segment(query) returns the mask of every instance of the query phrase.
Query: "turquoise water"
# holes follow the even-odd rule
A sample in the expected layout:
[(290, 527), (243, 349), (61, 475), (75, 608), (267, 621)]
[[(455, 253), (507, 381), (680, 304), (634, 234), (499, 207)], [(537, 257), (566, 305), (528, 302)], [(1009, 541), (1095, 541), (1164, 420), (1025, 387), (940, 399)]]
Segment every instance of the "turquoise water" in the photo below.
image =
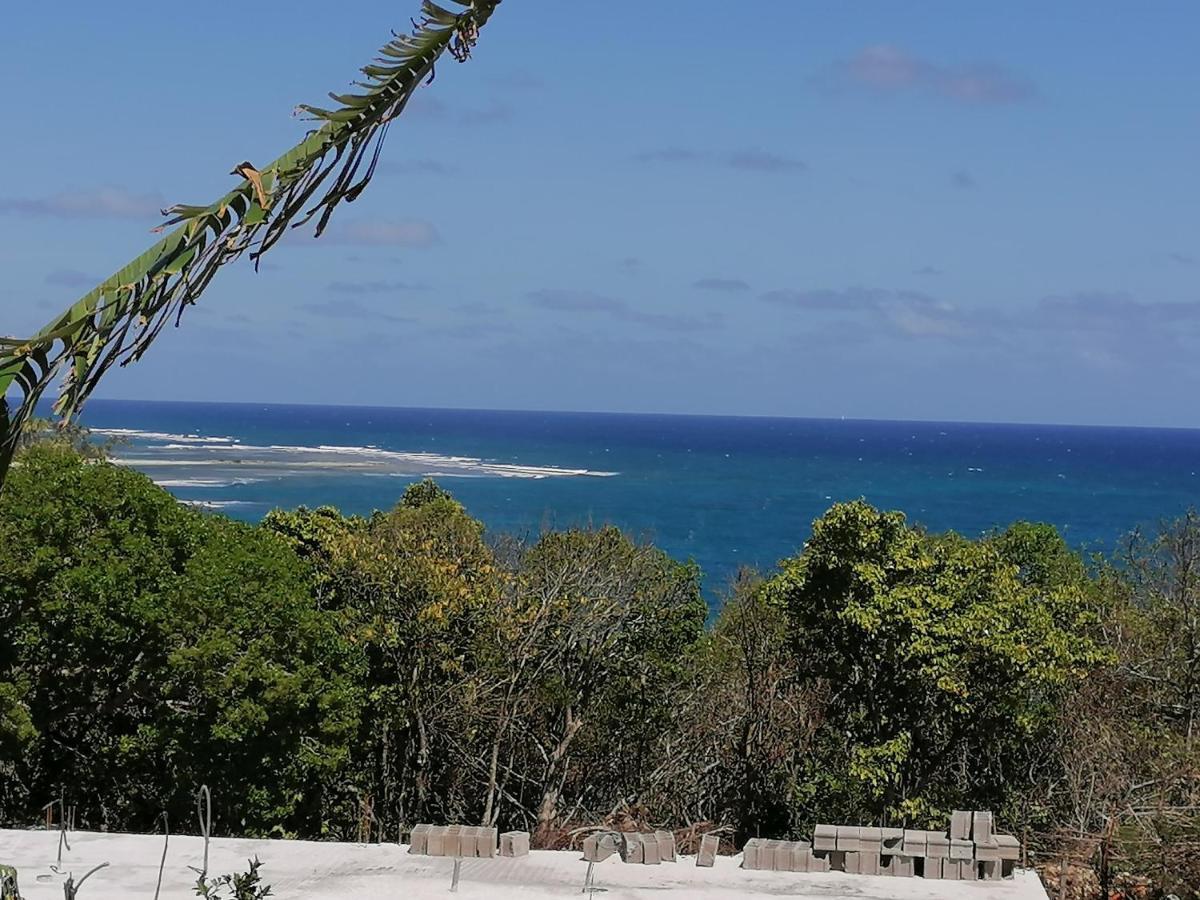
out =
[(83, 421), (92, 428), (123, 431), (116, 458), (141, 469), (182, 499), (253, 521), (273, 507), (331, 504), (354, 514), (392, 506), (410, 481), (433, 474), (493, 530), (534, 533), (545, 526), (613, 523), (701, 565), (710, 594), (720, 589), (742, 565), (769, 567), (797, 550), (808, 534), (810, 523), (835, 501), (864, 497), (880, 507), (900, 509), (930, 529), (976, 535), (1019, 519), (1053, 522), (1078, 547), (1106, 550), (1130, 530), (1200, 505), (1200, 431), (1046, 426), (400, 409), (266, 405), (92, 401)]

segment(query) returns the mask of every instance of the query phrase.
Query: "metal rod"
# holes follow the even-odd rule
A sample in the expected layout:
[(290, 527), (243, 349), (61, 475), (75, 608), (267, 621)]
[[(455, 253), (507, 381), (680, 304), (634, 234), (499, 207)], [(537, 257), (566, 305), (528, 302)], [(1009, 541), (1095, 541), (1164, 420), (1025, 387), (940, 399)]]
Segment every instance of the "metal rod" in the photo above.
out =
[(458, 888), (461, 866), (462, 861), (461, 858), (455, 858), (450, 892), (457, 892)]

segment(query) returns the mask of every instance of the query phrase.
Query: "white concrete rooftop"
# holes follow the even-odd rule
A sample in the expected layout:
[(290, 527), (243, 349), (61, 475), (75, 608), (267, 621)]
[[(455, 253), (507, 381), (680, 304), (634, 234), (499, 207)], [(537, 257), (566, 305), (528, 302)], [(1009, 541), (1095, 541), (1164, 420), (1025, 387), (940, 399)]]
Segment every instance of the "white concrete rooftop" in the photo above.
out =
[[(434, 900), (454, 896), (468, 900), (526, 900), (579, 897), (587, 869), (578, 852), (537, 851), (521, 859), (463, 859), (458, 894), (450, 894), (453, 860), (408, 855), (406, 846), (216, 839), (211, 842), (209, 872), (214, 875), (243, 871), (255, 855), (263, 862), (261, 873), (277, 900)], [(740, 870), (740, 857), (719, 857), (715, 868), (697, 868), (691, 856), (657, 866), (625, 865), (615, 856), (595, 867), (595, 893), (610, 900), (735, 900), (748, 897), (818, 897), (830, 900), (1046, 900), (1047, 896), (1034, 872), (1018, 871), (1014, 880), (998, 882), (947, 882), (838, 873), (802, 874)], [(63, 852), (61, 875), (51, 871), (59, 852), (57, 831), (0, 831), (0, 863), (16, 866), (25, 900), (62, 900), (62, 882), (69, 871), (78, 879), (99, 862), (112, 864), (89, 878), (79, 890), (79, 900), (127, 900), (131, 897), (153, 899), (163, 845), (162, 836), (85, 833), (69, 834), (71, 850)], [(187, 867), (201, 865), (203, 842), (199, 837), (171, 837), (163, 879), (161, 900), (194, 900), (196, 874)]]

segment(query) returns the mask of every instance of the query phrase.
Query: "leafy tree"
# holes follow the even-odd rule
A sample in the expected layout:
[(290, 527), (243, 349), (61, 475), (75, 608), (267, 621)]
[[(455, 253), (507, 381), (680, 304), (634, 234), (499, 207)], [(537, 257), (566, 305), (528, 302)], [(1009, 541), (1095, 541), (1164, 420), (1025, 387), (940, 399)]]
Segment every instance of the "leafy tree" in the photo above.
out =
[(812, 539), (765, 587), (768, 599), (789, 609), (795, 651), (808, 680), (823, 684), (828, 692), (826, 715), (808, 773), (796, 792), (801, 814), (926, 822), (941, 821), (948, 810), (963, 803), (999, 806), (1027, 781), (1030, 765), (1045, 751), (1062, 691), (1109, 657), (1095, 642), (1096, 604), (1083, 571), (1064, 564), (1065, 547), (1047, 531), (1025, 527), (976, 543), (951, 534), (934, 537), (908, 525), (901, 513), (878, 511), (862, 501), (837, 505), (814, 524)]
[[(0, 651), (0, 682), (27, 685), (20, 703), (37, 735), (15, 767), (25, 789), (25, 814), (62, 790), (79, 808), (80, 824), (104, 827), (147, 827), (163, 808), (180, 821), (188, 817), (196, 784), (206, 782), (219, 794), (226, 828), (253, 833), (319, 832), (321, 785), (345, 761), (358, 707), (336, 621), (313, 605), (307, 566), (272, 533), (184, 507), (143, 476), (122, 467), (87, 461), (61, 446), (41, 446), (24, 452), (0, 503)], [(15, 819), (23, 810), (10, 808), (6, 817)]]

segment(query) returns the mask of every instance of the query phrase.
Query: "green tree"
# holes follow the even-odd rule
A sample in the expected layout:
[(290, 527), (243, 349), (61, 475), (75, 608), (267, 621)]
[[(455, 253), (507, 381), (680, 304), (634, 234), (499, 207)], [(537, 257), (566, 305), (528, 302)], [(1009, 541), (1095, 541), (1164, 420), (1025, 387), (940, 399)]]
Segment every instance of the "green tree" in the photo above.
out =
[(49, 444), (24, 451), (0, 502), (0, 675), (0, 683), (26, 685), (20, 704), (37, 736), (14, 768), (26, 789), (23, 807), (4, 809), (5, 818), (21, 818), (62, 790), (79, 809), (80, 824), (108, 828), (148, 828), (163, 808), (179, 821), (189, 818), (195, 787), (206, 781), (220, 798), (223, 828), (242, 833), (319, 833), (322, 787), (344, 763), (356, 720), (357, 700), (336, 620), (313, 604), (308, 566), (270, 532), (186, 508), (143, 476), (119, 466), (84, 460), (65, 447)]
[(970, 541), (952, 534), (932, 536), (908, 525), (903, 515), (856, 502), (837, 505), (814, 524), (812, 539), (766, 586), (767, 597), (790, 610), (795, 651), (808, 680), (821, 683), (828, 694), (824, 723), (817, 736), (817, 749), (797, 792), (801, 815), (921, 822), (941, 821), (948, 810), (962, 804), (999, 807), (1028, 781), (1030, 767), (1046, 752), (1063, 690), (1109, 657), (1096, 643), (1096, 600), (1082, 569), (1064, 564), (1066, 549), (1049, 531), (1022, 526), (986, 540)]

